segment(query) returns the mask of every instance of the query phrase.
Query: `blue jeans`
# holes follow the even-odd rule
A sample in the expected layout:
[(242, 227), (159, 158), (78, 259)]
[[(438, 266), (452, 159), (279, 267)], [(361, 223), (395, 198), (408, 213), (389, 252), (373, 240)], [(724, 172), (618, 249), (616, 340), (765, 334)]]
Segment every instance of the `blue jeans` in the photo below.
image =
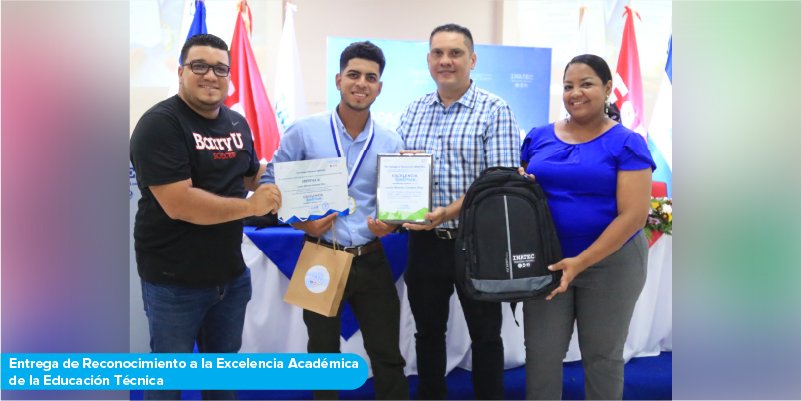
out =
[[(246, 268), (245, 272), (240, 276), (223, 285), (206, 288), (193, 288), (175, 285), (153, 283), (141, 280), (142, 294), (145, 312), (148, 318), (151, 349), (153, 353), (192, 353), (196, 342), (200, 353), (236, 353), (240, 350), (246, 306), (252, 294), (250, 270)], [(181, 390), (144, 390), (144, 399), (181, 399)], [(205, 390), (201, 392), (204, 399), (236, 399), (236, 390)]]

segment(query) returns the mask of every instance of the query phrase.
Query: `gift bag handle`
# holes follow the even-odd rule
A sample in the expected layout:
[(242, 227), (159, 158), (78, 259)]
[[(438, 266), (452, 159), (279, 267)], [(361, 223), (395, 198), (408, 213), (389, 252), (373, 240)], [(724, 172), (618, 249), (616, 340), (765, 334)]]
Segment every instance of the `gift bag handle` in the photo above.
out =
[[(339, 250), (338, 247), (335, 234), (335, 229), (334, 224), (335, 226), (336, 217), (332, 222), (331, 233), (332, 231), (332, 242), (333, 250), (335, 251)], [(322, 235), (320, 235), (317, 239), (317, 245), (320, 246), (321, 242)]]

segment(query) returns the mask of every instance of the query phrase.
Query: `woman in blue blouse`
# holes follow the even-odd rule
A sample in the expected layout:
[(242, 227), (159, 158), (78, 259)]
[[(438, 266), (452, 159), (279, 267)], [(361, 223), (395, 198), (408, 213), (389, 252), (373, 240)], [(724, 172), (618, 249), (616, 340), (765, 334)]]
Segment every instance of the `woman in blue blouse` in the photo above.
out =
[(575, 321), (585, 375), (586, 399), (623, 399), (623, 349), (634, 307), (646, 279), (647, 244), (642, 231), (649, 209), (652, 170), (655, 166), (643, 137), (608, 117), (608, 98), (612, 90), (612, 75), (603, 58), (590, 54), (574, 57), (565, 68), (563, 101), (569, 117), (546, 126), (532, 129), (524, 140), (521, 150), (522, 173), (538, 181), (546, 193), (565, 258), (548, 268), (564, 272), (560, 285), (544, 299), (527, 301), (524, 305), (524, 322), (528, 399), (562, 399), (562, 362), (567, 352)]

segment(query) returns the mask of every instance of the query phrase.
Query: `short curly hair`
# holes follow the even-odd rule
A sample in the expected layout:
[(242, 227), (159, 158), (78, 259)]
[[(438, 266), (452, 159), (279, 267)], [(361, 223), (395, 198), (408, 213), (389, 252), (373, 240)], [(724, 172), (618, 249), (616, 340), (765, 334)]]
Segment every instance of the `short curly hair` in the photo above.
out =
[(385, 58), (382, 50), (370, 41), (364, 41), (362, 42), (356, 42), (352, 43), (345, 48), (341, 54), (340, 59), (340, 73), (344, 70), (350, 60), (356, 58), (366, 59), (367, 60), (376, 62), (379, 66), (379, 74), (383, 74), (383, 71), (386, 64)]

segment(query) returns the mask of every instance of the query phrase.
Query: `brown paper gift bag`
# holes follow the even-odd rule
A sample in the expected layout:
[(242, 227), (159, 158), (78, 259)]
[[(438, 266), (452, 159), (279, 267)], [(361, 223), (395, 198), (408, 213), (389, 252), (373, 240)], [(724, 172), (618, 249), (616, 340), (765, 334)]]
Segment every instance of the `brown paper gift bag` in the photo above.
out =
[(354, 255), (343, 251), (333, 249), (311, 242), (306, 241), (300, 255), (284, 298), (286, 302), (328, 317), (336, 316), (340, 306)]

